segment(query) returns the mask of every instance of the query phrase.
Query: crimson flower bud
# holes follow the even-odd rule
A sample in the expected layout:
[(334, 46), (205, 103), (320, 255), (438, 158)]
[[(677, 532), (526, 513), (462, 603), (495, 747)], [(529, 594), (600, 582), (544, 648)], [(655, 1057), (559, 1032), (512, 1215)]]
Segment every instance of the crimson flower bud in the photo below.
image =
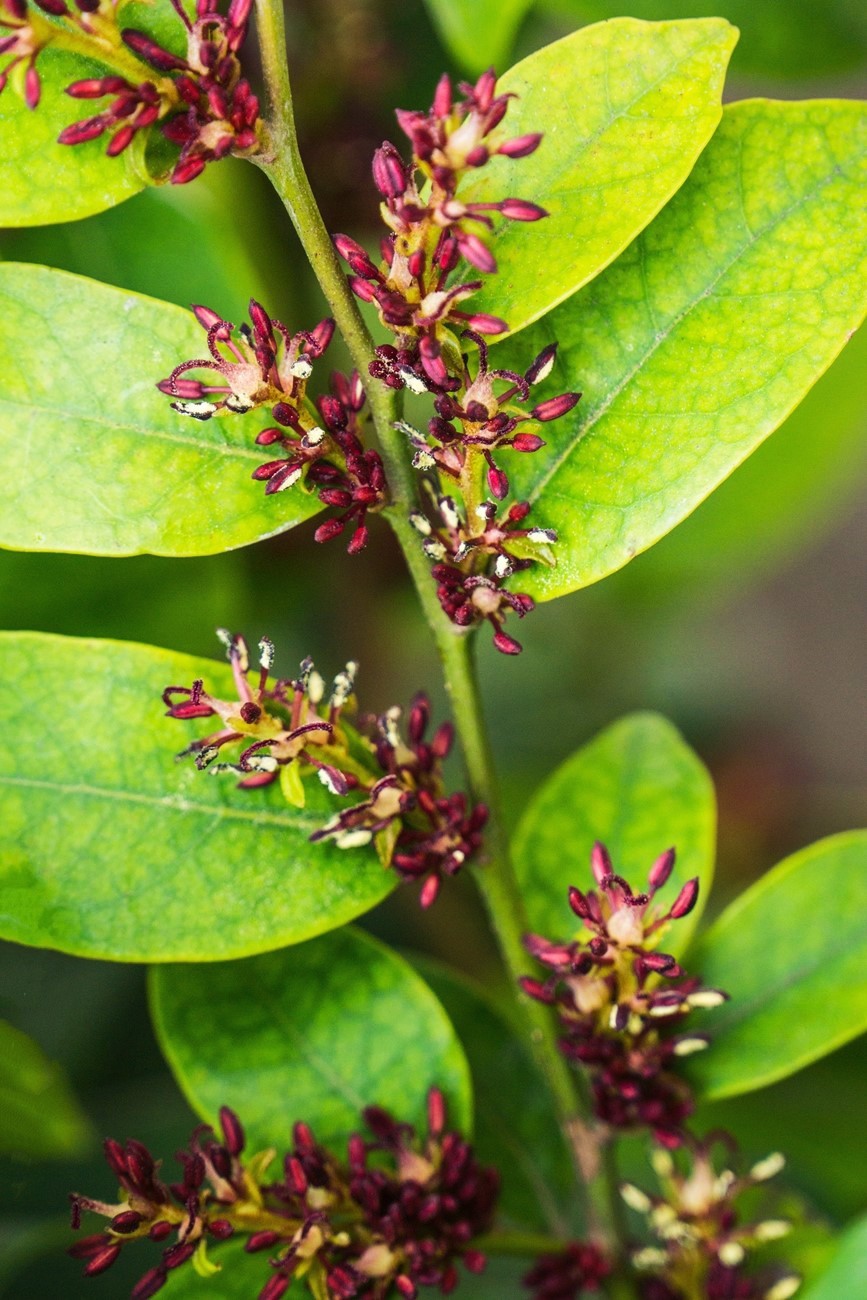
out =
[(374, 154), (372, 167), (374, 183), (383, 197), (393, 199), (399, 197), (407, 187), (409, 177), (408, 170), (396, 148), (388, 142), (384, 142)]
[(695, 906), (699, 892), (699, 881), (697, 877), (691, 879), (683, 886), (672, 907), (669, 914), (671, 918), (678, 919), (688, 914)]
[(531, 154), (535, 151), (543, 138), (542, 133), (529, 133), (504, 142), (498, 147), (497, 152), (502, 155), (512, 158), (522, 158)]
[(540, 421), (545, 422), (560, 418), (574, 408), (581, 397), (582, 393), (568, 392), (539, 403), (530, 413), (532, 417)]

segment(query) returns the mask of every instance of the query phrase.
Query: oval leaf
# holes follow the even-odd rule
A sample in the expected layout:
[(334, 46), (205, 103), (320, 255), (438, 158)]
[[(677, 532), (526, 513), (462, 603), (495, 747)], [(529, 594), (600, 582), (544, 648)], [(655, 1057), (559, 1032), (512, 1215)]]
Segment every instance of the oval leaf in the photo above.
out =
[(428, 1089), (435, 1084), (447, 1094), (450, 1126), (468, 1131), (473, 1121), (469, 1068), (454, 1031), (442, 1007), (424, 981), (395, 953), (357, 930), (343, 929), (294, 948), (238, 962), (155, 968), (151, 978), (152, 1011), (160, 1043), (181, 1088), (196, 1111), (211, 1124), (224, 1104), (238, 1112), (247, 1133), (249, 1151), (275, 1146), (280, 1154), (291, 1145), (292, 1125), (300, 1119), (310, 1125), (319, 1141), (340, 1150), (351, 1133), (361, 1131), (363, 1107), (375, 1104), (424, 1129)]
[(840, 1300), (844, 1297), (856, 1298), (867, 1293), (867, 1215), (852, 1223), (841, 1237), (830, 1264), (820, 1277), (802, 1293), (801, 1300)]
[(151, 554), (178, 556), (214, 554), (281, 532), (322, 509), (317, 498), (297, 487), (268, 498), (250, 474), (267, 457), (252, 444), (261, 424), (256, 416), (223, 416), (204, 422), (178, 415), (154, 385), (183, 360), (202, 355), (204, 335), (191, 314), (173, 306), (45, 267), (0, 264), (0, 301), (10, 349), (0, 407), (0, 446), (7, 475), (0, 511), (0, 544), (19, 549), (114, 555)]
[[(556, 388), (584, 389), (575, 419), (551, 426), (548, 448), (514, 460), (515, 492), (536, 504), (537, 522), (560, 530), (557, 567), (521, 575), (522, 588), (545, 600), (587, 585), (615, 570), (673, 528), (780, 424), (837, 355), (867, 309), (867, 104), (828, 101), (789, 103), (752, 101), (733, 105), (688, 182), (665, 211), (603, 277), (540, 324), (521, 345), (520, 370), (542, 342), (561, 341), (561, 365)], [(495, 349), (496, 365), (510, 364), (514, 344)]]
[(8, 1023), (0, 1021), (0, 1153), (37, 1159), (53, 1159), (80, 1156), (88, 1150), (92, 1137), (90, 1126), (71, 1091), (61, 1069), (49, 1060), (35, 1041)]
[(728, 991), (731, 1000), (711, 1014), (706, 1026), (712, 1037), (712, 1049), (691, 1063), (690, 1074), (706, 1099), (721, 1098), (747, 1092), (785, 1077), (867, 1030), (867, 993), (862, 976), (867, 955), (867, 830), (829, 837), (783, 861), (731, 904), (701, 939), (688, 961), (705, 983)]
[(428, 959), (413, 957), (413, 964), (419, 969), (445, 1008), (465, 1048), (470, 1065), (476, 1109), (475, 1148), (481, 1162), (495, 1165), (501, 1172), (500, 1219), (518, 1231), (548, 1231), (565, 1238), (576, 1235), (581, 1225), (573, 1162), (550, 1106), (545, 1084), (518, 1037), (482, 989), (457, 972)]
[(644, 887), (651, 864), (667, 847), (677, 847), (676, 866), (660, 900), (673, 901), (681, 884), (698, 875), (702, 885), (694, 911), (674, 924), (666, 937), (666, 950), (682, 952), (706, 902), (713, 874), (716, 820), (714, 791), (705, 767), (671, 724), (658, 715), (646, 713), (628, 716), (601, 733), (558, 768), (533, 797), (518, 826), (513, 843), (514, 860), (532, 929), (549, 938), (564, 939), (580, 927), (566, 900), (569, 886), (593, 884), (588, 860), (594, 840), (601, 840), (609, 848), (615, 869), (638, 890)]
[(575, 33), (536, 52), (510, 70), (498, 84), (501, 91), (516, 94), (502, 130), (507, 138), (544, 130), (542, 145), (530, 158), (512, 160), (497, 156), (460, 190), (462, 202), (493, 202), (516, 195), (542, 205), (550, 214), (541, 225), (506, 221), (498, 231), (494, 247), (499, 270), (472, 301), (472, 309), (504, 317), (513, 333), (552, 309), (607, 266), (680, 188), (720, 120), (722, 81), (738, 32), (722, 19), (650, 24), (621, 17)]
[[(867, 60), (867, 9), (847, 0), (759, 0), (727, 0), (723, 6), (716, 0), (630, 0), (630, 14), (647, 19), (715, 16), (724, 7), (726, 18), (740, 29), (741, 37), (732, 62), (733, 73), (762, 73), (793, 78), (815, 76), (856, 65)], [(621, 14), (624, 0), (543, 0), (543, 7), (572, 21), (592, 22)]]
[(502, 65), (510, 53), (517, 29), (534, 0), (425, 0), (432, 20), (445, 46), (468, 72), (477, 75), (490, 66)]
[(238, 790), (230, 776), (213, 776), (173, 758), (203, 727), (164, 717), (160, 694), (164, 686), (204, 677), (218, 693), (231, 690), (228, 666), (141, 645), (23, 633), (0, 635), (0, 708), (5, 730), (0, 765), (0, 821), (5, 833), (0, 855), (0, 937), (80, 955), (127, 961), (206, 961), (249, 954), (300, 941), (340, 925), (372, 907), (394, 887), (393, 873), (384, 872), (373, 853), (338, 849), (329, 842), (311, 846), (308, 836), (332, 814), (336, 805), (317, 780), (310, 783), (306, 808), (289, 807), (275, 785), (262, 790)]
[(130, 152), (114, 159), (105, 156), (106, 137), (74, 146), (57, 144), (58, 134), (72, 122), (90, 115), (79, 101), (71, 100), (63, 91), (73, 81), (106, 75), (105, 66), (64, 51), (48, 49), (39, 56), (38, 66), (43, 93), (38, 108), (31, 111), (11, 84), (0, 96), (0, 226), (18, 227), (72, 221), (112, 207), (144, 188), (147, 180), (134, 169)]

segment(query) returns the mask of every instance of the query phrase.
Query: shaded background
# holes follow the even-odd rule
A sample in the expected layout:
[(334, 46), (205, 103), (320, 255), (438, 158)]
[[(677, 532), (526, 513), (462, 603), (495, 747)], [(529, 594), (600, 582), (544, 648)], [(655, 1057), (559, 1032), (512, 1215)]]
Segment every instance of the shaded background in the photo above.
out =
[[(720, 860), (714, 908), (786, 854), (822, 836), (863, 823), (867, 740), (863, 700), (864, 590), (867, 573), (867, 337), (857, 336), (795, 415), (680, 530), (599, 586), (540, 608), (520, 629), (526, 652), (515, 661), (482, 647), (484, 695), (509, 808), (517, 816), (527, 792), (593, 732), (633, 708), (657, 708), (676, 723), (712, 770), (720, 800)], [(638, 1), (622, 7), (597, 0), (545, 0), (538, 4), (409, 0), (295, 0), (286, 7), (303, 150), (328, 225), (374, 244), (376, 209), (368, 158), (384, 137), (395, 137), (392, 106), (426, 106), (441, 68), (474, 73), (495, 57), (500, 68), (579, 24), (623, 12), (646, 19), (722, 14), (743, 27), (727, 96), (865, 95), (867, 91), (867, 8), (861, 0)], [(361, 556), (348, 561), (339, 544), (312, 546), (313, 524), (252, 548), (203, 560), (107, 559), (0, 552), (0, 626), (146, 641), (197, 654), (216, 655), (215, 625), (274, 637), (283, 671), (310, 652), (328, 674), (351, 656), (361, 660), (360, 691), (366, 706), (377, 709), (427, 687), (443, 711), (438, 669), (395, 548), (384, 526)], [(21, 1297), (120, 1296), (149, 1263), (134, 1250), (104, 1279), (83, 1283), (64, 1255), (66, 1191), (110, 1192), (96, 1136), (139, 1137), (170, 1156), (194, 1122), (158, 1053), (148, 1024), (142, 969), (79, 960), (0, 944), (0, 1016), (28, 1033), (64, 1068), (94, 1127), (94, 1143), (64, 1162), (1, 1155), (0, 1293)], [(240, 322), (251, 292), (295, 331), (325, 311), (282, 209), (254, 168), (229, 160), (183, 190), (145, 192), (106, 214), (70, 225), (2, 235), (0, 257), (53, 265), (186, 305), (199, 300)], [(865, 1048), (856, 1042), (788, 1082), (712, 1109), (707, 1118), (738, 1130), (751, 1156), (779, 1146), (791, 1152), (791, 1180), (819, 1215), (838, 1222), (867, 1207), (867, 1131), (851, 1120), (863, 1107)], [(423, 916), (411, 889), (401, 889), (363, 923), (398, 946), (422, 948), (495, 984), (501, 977), (473, 885), (462, 878)]]

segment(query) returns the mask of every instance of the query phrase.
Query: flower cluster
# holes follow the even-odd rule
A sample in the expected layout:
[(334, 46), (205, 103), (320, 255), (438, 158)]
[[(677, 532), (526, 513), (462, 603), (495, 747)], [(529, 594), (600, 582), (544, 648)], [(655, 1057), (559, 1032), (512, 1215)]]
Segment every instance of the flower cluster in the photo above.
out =
[(527, 502), (516, 502), (499, 516), (496, 502), (484, 500), (476, 507), (475, 518), (468, 517), (451, 496), (433, 494), (433, 518), (419, 511), (412, 512), (411, 521), (421, 536), (425, 554), (433, 563), (431, 572), (437, 583), (437, 593), (441, 606), (450, 619), (459, 626), (468, 627), (482, 621), (488, 621), (494, 629), (494, 646), (504, 654), (520, 654), (521, 644), (503, 630), (504, 617), (511, 610), (521, 619), (535, 607), (529, 594), (509, 591), (504, 584), (513, 574), (529, 567), (535, 562), (553, 563), (552, 547), (558, 538), (554, 530), (522, 527), (531, 509)]
[(63, 0), (0, 0), (0, 27), (11, 34), (0, 38), (0, 53), (12, 55), (0, 78), (0, 91), (14, 67), (25, 66), (23, 91), (28, 107), (36, 108), (41, 94), (36, 59), (47, 45), (63, 49), (65, 38), (74, 34), (77, 49), (84, 35), (95, 59), (111, 68), (109, 75), (76, 81), (67, 87), (67, 94), (78, 100), (111, 100), (98, 114), (78, 121), (61, 131), (58, 142), (72, 146), (109, 134), (107, 153), (114, 157), (128, 148), (138, 133), (160, 122), (164, 136), (181, 149), (171, 174), (173, 184), (192, 181), (208, 163), (232, 153), (248, 156), (259, 149), (259, 102), (241, 71), (239, 52), (246, 36), (253, 0), (231, 0), (225, 17), (216, 11), (214, 0), (197, 0), (195, 20), (191, 20), (180, 0), (170, 0), (185, 30), (187, 50), (183, 58), (162, 47), (140, 30), (117, 27), (116, 0), (75, 0), (74, 10)]
[[(369, 737), (348, 730), (341, 715), (352, 700), (357, 665), (352, 661), (336, 677), (329, 693), (310, 659), (303, 661), (298, 679), (271, 678), (275, 647), (267, 637), (260, 642), (259, 671), (252, 670), (245, 638), (221, 630), (237, 692), (236, 700), (223, 700), (207, 692), (201, 679), (189, 686), (168, 686), (162, 695), (170, 717), (182, 720), (215, 717), (223, 724), (216, 731), (193, 741), (178, 757), (193, 756), (198, 767), (238, 774), (242, 788), (262, 787), (278, 780), (285, 798), (298, 807), (305, 804), (304, 778), (315, 772), (332, 796), (362, 795), (360, 801), (338, 813), (310, 838), (316, 842), (329, 837), (344, 849), (374, 843), (384, 866), (392, 866), (402, 879), (421, 881), (421, 906), (433, 904), (444, 877), (454, 875), (479, 852), (488, 811), (483, 804), (471, 806), (462, 793), (446, 793), (441, 767), (451, 748), (454, 734), (449, 724), (440, 725), (430, 741), (424, 740), (430, 720), (430, 705), (423, 693), (417, 696), (410, 709), (406, 740), (399, 734), (400, 711), (397, 707), (368, 722)], [(235, 762), (216, 761), (227, 746), (241, 749)]]
[(511, 95), (496, 95), (496, 74), (490, 69), (474, 85), (460, 83), (463, 99), (456, 99), (448, 75), (441, 77), (430, 112), (397, 111), (398, 123), (410, 142), (413, 157), (407, 165), (394, 145), (386, 141), (373, 157), (373, 178), (382, 199), (381, 213), (389, 232), (382, 245), (383, 262), (377, 267), (362, 247), (344, 234), (334, 236), (336, 248), (351, 269), (350, 287), (362, 300), (376, 302), (383, 323), (395, 333), (395, 343), (378, 348), (370, 373), (392, 388), (440, 392), (455, 390), (460, 383), (451, 372), (458, 354), (451, 328), (469, 326), (481, 334), (496, 335), (509, 328), (500, 318), (465, 311), (460, 304), (482, 286), (480, 280), (448, 285), (449, 277), (462, 258), (480, 272), (495, 272), (497, 262), (482, 236), (493, 228), (493, 213), (508, 220), (535, 221), (548, 214), (538, 205), (514, 197), (495, 202), (461, 203), (456, 194), (463, 176), (483, 166), (495, 153), (518, 159), (535, 151), (542, 137), (538, 133), (494, 142), (490, 138), (506, 114)]
[[(556, 359), (557, 344), (544, 348), (523, 375), (505, 369), (490, 369), (487, 344), (476, 331), (466, 330), (461, 335), (477, 345), (478, 353), (475, 378), (471, 373), (468, 354), (464, 353), (460, 397), (453, 392), (438, 394), (434, 403), (437, 414), (429, 422), (424, 448), (416, 441), (422, 436), (412, 431), (416, 456), (426, 453), (439, 472), (460, 482), (465, 499), (471, 500), (474, 493), (478, 455), (485, 461), (488, 490), (501, 502), (510, 491), (507, 473), (494, 460), (494, 452), (505, 448), (524, 453), (537, 451), (546, 444), (538, 432), (538, 425), (560, 418), (574, 408), (582, 394), (570, 391), (536, 404), (528, 413), (521, 406), (530, 400), (530, 388), (550, 376)], [(505, 391), (496, 393), (496, 384), (507, 384)]]
[(532, 934), (525, 937), (526, 949), (553, 972), (545, 981), (526, 977), (521, 985), (530, 996), (557, 1006), (564, 1032), (560, 1047), (566, 1057), (589, 1069), (597, 1117), (614, 1128), (649, 1127), (659, 1143), (675, 1148), (684, 1141), (684, 1124), (694, 1108), (690, 1087), (671, 1069), (678, 1059), (707, 1047), (707, 1036), (690, 1032), (660, 1033), (661, 1026), (678, 1028), (693, 1009), (714, 1007), (726, 1000), (726, 993), (701, 986), (697, 978), (688, 976), (673, 956), (655, 947), (662, 928), (670, 921), (686, 916), (697, 902), (698, 879), (687, 881), (665, 914), (651, 907), (652, 898), (669, 880), (676, 860), (673, 848), (660, 856), (650, 870), (648, 891), (636, 895), (622, 877), (615, 875), (607, 850), (597, 842), (592, 851), (592, 870), (599, 889), (584, 893), (573, 886), (569, 892), (569, 905), (584, 927), (583, 936), (571, 943), (556, 943)]
[(784, 1167), (784, 1158), (776, 1153), (754, 1165), (746, 1175), (739, 1176), (728, 1166), (717, 1172), (713, 1149), (717, 1144), (732, 1145), (724, 1133), (702, 1142), (692, 1141), (683, 1149), (689, 1171), (680, 1173), (670, 1152), (658, 1147), (651, 1156), (660, 1184), (660, 1194), (650, 1195), (632, 1184), (624, 1184), (620, 1190), (628, 1206), (643, 1216), (660, 1245), (644, 1247), (634, 1252), (633, 1263), (645, 1278), (641, 1293), (644, 1300), (681, 1300), (688, 1296), (702, 1295), (709, 1300), (788, 1300), (799, 1288), (800, 1278), (790, 1272), (751, 1272), (748, 1256), (751, 1250), (784, 1237), (792, 1228), (789, 1221), (775, 1218), (742, 1225), (736, 1202), (745, 1192), (775, 1176)]
[(146, 1239), (164, 1246), (161, 1258), (134, 1286), (131, 1300), (147, 1300), (163, 1288), (171, 1272), (194, 1258), (200, 1269), (208, 1269), (207, 1246), (243, 1234), (247, 1253), (268, 1252), (271, 1272), (259, 1293), (259, 1300), (279, 1300), (295, 1278), (308, 1277), (315, 1295), (327, 1294), (338, 1300), (381, 1300), (394, 1289), (405, 1300), (414, 1300), (419, 1286), (437, 1285), (446, 1293), (458, 1283), (458, 1260), (471, 1272), (480, 1272), (486, 1260), (470, 1243), (489, 1228), (498, 1196), (497, 1171), (480, 1166), (470, 1145), (447, 1127), (443, 1093), (431, 1088), (428, 1099), (428, 1132), (424, 1138), (377, 1106), (362, 1112), (370, 1136), (352, 1135), (345, 1162), (318, 1144), (306, 1123), (294, 1125), (294, 1147), (285, 1155), (280, 1181), (267, 1181), (273, 1151), (241, 1161), (246, 1140), (239, 1118), (227, 1108), (220, 1110), (221, 1142), (207, 1126), (197, 1129), (188, 1149), (177, 1154), (183, 1170), (180, 1181), (166, 1185), (150, 1152), (140, 1142), (105, 1142), (105, 1158), (120, 1184), (120, 1201), (111, 1204), (75, 1194), (71, 1197), (73, 1226), (78, 1229), (84, 1210), (108, 1217), (107, 1230), (79, 1240), (68, 1253), (86, 1261), (85, 1274), (92, 1277), (107, 1270), (129, 1242)]
[[(383, 508), (389, 496), (382, 459), (377, 451), (364, 448), (359, 419), (366, 398), (357, 373), (331, 373), (331, 391), (313, 404), (305, 393), (313, 362), (324, 353), (334, 333), (334, 321), (326, 317), (312, 330), (291, 335), (283, 322), (271, 318), (259, 302), (250, 299), (250, 325), (243, 324), (236, 337), (233, 324), (205, 306), (193, 306), (193, 312), (207, 334), (208, 357), (183, 362), (158, 384), (159, 390), (175, 398), (171, 406), (180, 413), (203, 421), (225, 412), (243, 414), (267, 404), (275, 424), (258, 432), (256, 445), (280, 450), (280, 455), (261, 464), (252, 473), (253, 480), (264, 481), (266, 495), (288, 490), (304, 476), (308, 487), (317, 489), (321, 502), (343, 512), (320, 525), (313, 536), (320, 543), (340, 535), (350, 522), (355, 523), (347, 550), (353, 555), (365, 547), (368, 537), (366, 513)], [(189, 372), (215, 370), (214, 382), (188, 377)]]
[(524, 1285), (532, 1290), (534, 1300), (575, 1300), (582, 1292), (598, 1291), (613, 1269), (611, 1263), (602, 1251), (592, 1243), (574, 1242), (569, 1244), (561, 1251), (540, 1256), (532, 1268), (523, 1278)]

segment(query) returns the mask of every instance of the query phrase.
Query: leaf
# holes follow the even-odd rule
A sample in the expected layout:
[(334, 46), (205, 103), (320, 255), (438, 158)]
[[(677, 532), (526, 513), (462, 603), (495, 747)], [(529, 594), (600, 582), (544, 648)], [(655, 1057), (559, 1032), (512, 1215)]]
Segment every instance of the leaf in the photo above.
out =
[(742, 593), (747, 581), (754, 581), (830, 529), (863, 485), (867, 463), (867, 411), (862, 380), (867, 364), (867, 330), (861, 328), (782, 426), (750, 455), (683, 523), (625, 569), (619, 575), (631, 598), (659, 604), (660, 598), (700, 600), (733, 588)]
[(0, 544), (19, 549), (121, 555), (143, 553), (185, 556), (219, 553), (283, 531), (322, 509), (317, 499), (296, 488), (269, 499), (250, 477), (264, 453), (253, 445), (258, 426), (257, 416), (226, 416), (203, 422), (178, 415), (154, 385), (183, 360), (202, 355), (203, 333), (191, 314), (163, 303), (43, 267), (0, 264), (0, 308), (15, 355), (7, 355), (6, 382), (0, 400), (0, 442), (6, 470), (6, 488), (0, 508)]
[(469, 1060), (476, 1106), (475, 1148), (479, 1161), (496, 1166), (503, 1177), (499, 1208), (504, 1223), (520, 1231), (548, 1231), (564, 1237), (573, 1236), (580, 1226), (573, 1162), (551, 1110), (546, 1088), (535, 1066), (510, 1025), (482, 989), (456, 971), (424, 957), (413, 955), (412, 960), (442, 1003), (463, 1044)]
[(427, 8), (436, 29), (448, 50), (469, 73), (477, 75), (490, 66), (501, 66), (509, 56), (519, 25), (534, 0), (426, 0)]
[[(724, 7), (726, 18), (740, 29), (741, 37), (732, 62), (732, 73), (761, 73), (788, 78), (814, 76), (853, 66), (867, 60), (867, 16), (862, 5), (848, 0), (728, 0), (723, 6), (712, 0), (630, 0), (630, 13), (643, 19), (713, 17)], [(573, 21), (595, 21), (615, 16), (622, 12), (622, 0), (545, 0), (542, 8)]]
[[(244, 1240), (239, 1238), (223, 1244), (208, 1243), (207, 1252), (208, 1261), (220, 1269), (217, 1273), (207, 1278), (200, 1277), (190, 1264), (169, 1272), (162, 1294), (175, 1300), (185, 1300), (189, 1297), (204, 1300), (253, 1300), (273, 1275), (267, 1252), (247, 1253), (244, 1248)], [(294, 1281), (284, 1295), (309, 1300), (310, 1293), (303, 1283)]]
[(239, 962), (155, 968), (151, 974), (151, 1006), (159, 1041), (179, 1084), (194, 1109), (209, 1123), (215, 1122), (220, 1106), (227, 1105), (238, 1113), (246, 1130), (248, 1153), (275, 1146), (281, 1155), (292, 1145), (292, 1125), (300, 1119), (310, 1125), (318, 1141), (337, 1149), (342, 1158), (345, 1141), (362, 1127), (361, 1110), (372, 1103), (425, 1130), (427, 1089), (436, 1084), (447, 1094), (450, 1127), (468, 1131), (473, 1120), (469, 1071), (464, 1054), (445, 1012), (425, 982), (397, 954), (357, 930), (343, 929), (296, 947)]
[[(867, 311), (867, 104), (839, 101), (788, 103), (749, 101), (733, 105), (688, 182), (665, 211), (604, 276), (541, 323), (521, 345), (520, 369), (543, 342), (559, 339), (562, 359), (556, 387), (584, 389), (576, 418), (551, 427), (548, 449), (514, 459), (514, 490), (535, 504), (539, 523), (559, 529), (558, 567), (521, 576), (522, 588), (545, 600), (590, 584), (618, 568), (673, 528), (782, 422), (835, 357)], [(494, 350), (497, 365), (510, 364), (514, 344)]]
[(499, 271), (473, 299), (473, 311), (486, 311), (505, 318), (512, 332), (522, 329), (571, 295), (618, 256), (684, 182), (721, 118), (720, 100), (725, 70), (738, 33), (722, 19), (652, 24), (621, 18), (573, 33), (522, 60), (501, 79), (497, 89), (520, 96), (510, 104), (503, 139), (544, 130), (543, 142), (532, 157), (516, 160), (496, 157), (461, 189), (461, 202), (499, 201), (505, 196), (520, 196), (542, 205), (550, 214), (542, 223), (502, 222), (494, 243)]
[(630, 715), (608, 728), (559, 767), (533, 796), (516, 830), (513, 843), (514, 861), (532, 929), (548, 938), (561, 941), (581, 928), (567, 902), (568, 887), (593, 885), (588, 858), (595, 839), (608, 847), (616, 870), (638, 890), (643, 888), (653, 861), (670, 846), (678, 848), (674, 872), (659, 901), (673, 903), (680, 886), (693, 876), (700, 876), (701, 888), (695, 910), (675, 923), (665, 938), (666, 951), (682, 952), (705, 906), (713, 874), (716, 817), (714, 791), (705, 768), (669, 721), (649, 712)]
[(839, 1300), (843, 1297), (854, 1297), (867, 1293), (867, 1215), (853, 1222), (840, 1239), (839, 1245), (830, 1265), (820, 1278), (803, 1292), (802, 1300)]
[(86, 1152), (93, 1138), (89, 1123), (81, 1110), (60, 1068), (49, 1060), (35, 1041), (5, 1021), (0, 1021), (0, 1153), (36, 1159), (55, 1159), (79, 1156)]
[[(555, 392), (572, 386), (585, 391), (575, 416), (550, 426), (549, 445), (532, 455), (515, 457), (515, 492), (536, 504), (539, 523), (559, 528), (558, 566), (531, 572), (523, 587), (546, 600), (603, 578), (672, 529), (784, 420), (837, 355), (867, 310), (867, 104), (822, 99), (802, 104), (752, 100), (727, 108), (721, 127), (679, 195), (604, 276), (545, 320), (521, 344), (520, 369), (543, 342), (559, 339), (561, 364)], [(494, 350), (495, 365), (511, 364), (514, 343)]]
[(212, 776), (173, 756), (208, 726), (165, 718), (159, 694), (166, 685), (202, 678), (218, 693), (232, 690), (228, 665), (134, 644), (23, 633), (0, 634), (0, 699), (5, 741), (0, 759), (0, 821), (5, 833), (0, 856), (0, 937), (84, 956), (126, 961), (205, 961), (246, 955), (302, 940), (342, 924), (372, 907), (394, 887), (393, 873), (383, 872), (373, 853), (309, 844), (309, 835), (333, 813), (336, 804), (318, 782), (312, 782), (304, 812), (288, 807), (275, 786), (256, 791), (239, 790), (230, 776)]
[[(240, 160), (226, 158), (219, 167), (209, 167), (194, 185), (152, 187), (143, 191), (129, 201), (85, 220), (9, 232), (2, 237), (2, 255), (8, 261), (44, 264), (168, 301), (187, 309), (193, 302), (204, 302), (232, 321), (244, 320), (250, 296), (271, 304), (274, 286), (267, 284), (257, 265), (257, 250), (246, 235), (245, 223), (253, 221), (261, 197), (259, 172)], [(205, 336), (198, 330), (198, 349)], [(227, 213), (237, 217), (236, 223), (228, 220)]]
[(689, 964), (707, 984), (728, 991), (731, 1000), (701, 1021), (712, 1037), (712, 1049), (690, 1064), (690, 1075), (706, 1099), (724, 1098), (760, 1088), (797, 1071), (867, 1030), (867, 993), (862, 976), (867, 953), (867, 831), (856, 831), (829, 837), (785, 860), (742, 894), (720, 916), (689, 955)]
[(91, 115), (63, 92), (66, 86), (77, 80), (106, 74), (104, 65), (63, 51), (48, 49), (39, 56), (38, 66), (43, 95), (36, 111), (28, 109), (22, 97), (11, 84), (0, 96), (0, 226), (28, 226), (75, 220), (109, 208), (143, 189), (147, 180), (134, 169), (131, 153), (113, 159), (105, 155), (106, 137), (72, 147), (56, 143), (58, 134), (73, 121)]

